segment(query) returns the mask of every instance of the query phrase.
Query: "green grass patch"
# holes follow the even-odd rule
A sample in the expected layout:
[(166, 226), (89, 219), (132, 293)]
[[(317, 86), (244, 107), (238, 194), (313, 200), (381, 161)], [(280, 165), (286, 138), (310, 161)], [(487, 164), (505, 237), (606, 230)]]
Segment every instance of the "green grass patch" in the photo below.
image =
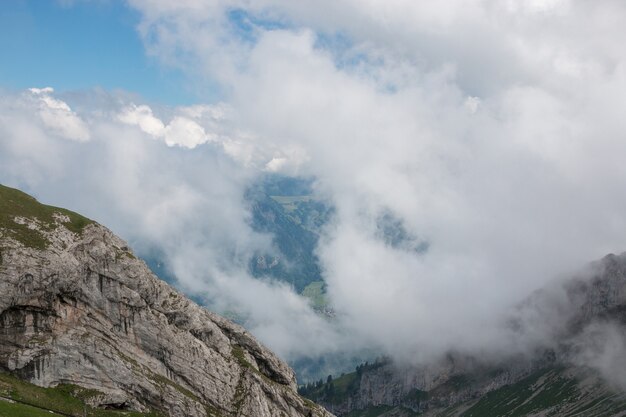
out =
[(214, 407), (209, 405), (205, 405), (205, 410), (207, 414), (207, 417), (223, 417), (223, 415), (218, 409)]
[(163, 386), (168, 385), (177, 390), (178, 392), (192, 400), (201, 404), (204, 406), (204, 404), (199, 397), (194, 394), (189, 390), (169, 379), (163, 376), (158, 374), (152, 373), (149, 377), (151, 380)]
[(246, 359), (245, 354), (242, 347), (241, 347), (237, 345), (233, 345), (231, 348), (231, 354), (243, 368), (247, 368), (253, 370), (255, 370), (251, 363)]
[(310, 301), (314, 309), (321, 309), (328, 306), (329, 302), (325, 292), (325, 283), (322, 281), (314, 281), (305, 287), (301, 294), (301, 295), (310, 300)]
[(48, 411), (40, 409), (30, 406), (18, 403), (11, 403), (0, 398), (0, 417), (53, 417), (60, 416), (60, 414), (52, 413)]
[(472, 407), (462, 414), (465, 417), (492, 415), (505, 416), (524, 416), (552, 408), (569, 401), (575, 401), (579, 394), (576, 380), (564, 377), (561, 373), (559, 368), (548, 368), (536, 372), (528, 377), (514, 384), (505, 386), (489, 393), (484, 396)]
[(68, 210), (42, 204), (34, 198), (18, 190), (0, 185), (0, 228), (10, 237), (28, 247), (42, 250), (48, 247), (50, 243), (42, 231), (30, 228), (24, 224), (15, 223), (15, 217), (22, 217), (36, 222), (42, 230), (52, 231), (57, 226), (54, 217), (55, 213), (69, 217), (69, 221), (63, 223), (66, 228), (75, 233), (80, 234), (85, 227), (94, 221)]
[(99, 391), (80, 387), (75, 385), (65, 384), (50, 388), (42, 388), (19, 379), (5, 373), (0, 373), (0, 395), (22, 402), (27, 404), (11, 403), (0, 400), (0, 416), (4, 417), (3, 412), (8, 416), (30, 416), (37, 417), (41, 415), (54, 416), (55, 414), (33, 407), (38, 407), (55, 412), (83, 417), (83, 410), (86, 410), (88, 417), (159, 417), (158, 413), (143, 413), (127, 411), (107, 410), (96, 409), (85, 405), (85, 400), (94, 396), (100, 395)]
[(243, 369), (247, 369), (251, 371), (255, 374), (259, 376), (269, 383), (276, 384), (277, 382), (273, 380), (253, 366), (246, 358), (244, 351), (242, 347), (238, 345), (232, 345), (231, 350), (232, 355), (237, 361)]
[(353, 372), (344, 375), (316, 387), (306, 390), (300, 392), (302, 395), (316, 402), (336, 404), (340, 404), (345, 401), (357, 392), (360, 386), (360, 376)]

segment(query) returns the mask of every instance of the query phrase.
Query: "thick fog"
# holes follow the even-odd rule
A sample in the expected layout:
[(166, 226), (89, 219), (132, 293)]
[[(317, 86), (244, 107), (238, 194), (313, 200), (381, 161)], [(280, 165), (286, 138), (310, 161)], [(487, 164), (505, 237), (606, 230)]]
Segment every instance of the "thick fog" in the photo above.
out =
[[(502, 330), (511, 307), (555, 277), (611, 252), (626, 251), (626, 137), (626, 53), (625, 4), (619, 1), (592, 2), (559, 0), (414, 2), (410, 1), (199, 1), (133, 0), (128, 3), (142, 16), (138, 30), (148, 53), (165, 66), (183, 70), (200, 91), (218, 85), (220, 101), (186, 107), (170, 107), (127, 93), (96, 90), (58, 93), (42, 85), (27, 91), (4, 91), (0, 100), (0, 182), (22, 188), (48, 203), (69, 207), (103, 222), (139, 248), (160, 250), (184, 290), (207, 300), (214, 308), (235, 309), (246, 317), (251, 331), (288, 360), (364, 347), (418, 361), (451, 349), (473, 351), (508, 347)], [(329, 296), (338, 315), (332, 322), (319, 317), (289, 287), (253, 279), (246, 273), (247, 261), (255, 251), (269, 247), (272, 237), (252, 231), (243, 195), (246, 188), (265, 172), (315, 177), (315, 193), (332, 202), (336, 214), (324, 230), (318, 249)], [(417, 241), (428, 243), (424, 251), (409, 245), (391, 245), (380, 233), (380, 218), (390, 214)]]

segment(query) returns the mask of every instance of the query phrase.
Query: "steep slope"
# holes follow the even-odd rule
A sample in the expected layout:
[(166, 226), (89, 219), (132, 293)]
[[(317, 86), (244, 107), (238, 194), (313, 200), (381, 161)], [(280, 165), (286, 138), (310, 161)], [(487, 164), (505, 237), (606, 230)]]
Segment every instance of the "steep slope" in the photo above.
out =
[(198, 306), (155, 277), (142, 261), (135, 258), (125, 243), (107, 229), (74, 213), (40, 204), (32, 198), (16, 190), (0, 186), (0, 369), (43, 387), (72, 384), (98, 392), (89, 398), (89, 403), (95, 407), (144, 411), (153, 410), (169, 416), (331, 416), (326, 411), (298, 395), (293, 371), (241, 327)]
[(535, 347), (534, 356), (516, 355), (500, 359), (497, 363), (480, 361), (458, 354), (449, 354), (438, 362), (423, 366), (402, 366), (389, 362), (360, 367), (355, 372), (325, 383), (301, 388), (302, 394), (324, 405), (337, 415), (355, 417), (432, 415), (453, 416), (498, 416), (557, 415), (611, 416), (626, 415), (626, 369), (623, 364), (626, 356), (626, 255), (610, 255), (592, 264), (577, 276), (556, 287), (536, 292), (513, 315), (510, 326), (520, 339), (538, 332), (547, 340)]
[(338, 415), (352, 417), (382, 417), (445, 416), (479, 417), (492, 416), (613, 416), (626, 415), (626, 393), (615, 389), (592, 370), (562, 365), (547, 365), (534, 370), (493, 369), (482, 372), (454, 373), (428, 386), (415, 381), (402, 381), (401, 375), (421, 375), (410, 370), (402, 372), (385, 365), (377, 371), (366, 370), (363, 375), (347, 374), (333, 381), (333, 388), (325, 384), (306, 394), (325, 405)]

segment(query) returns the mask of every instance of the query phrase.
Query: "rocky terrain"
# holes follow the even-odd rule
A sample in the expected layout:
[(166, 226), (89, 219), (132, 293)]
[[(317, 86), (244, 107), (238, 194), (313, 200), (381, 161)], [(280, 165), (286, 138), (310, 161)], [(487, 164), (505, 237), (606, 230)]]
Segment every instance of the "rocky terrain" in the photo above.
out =
[(77, 386), (82, 388), (85, 402), (96, 409), (132, 410), (170, 416), (189, 416), (320, 417), (332, 415), (297, 394), (294, 373), (288, 366), (258, 342), (243, 328), (198, 306), (153, 275), (143, 262), (135, 257), (126, 244), (103, 226), (69, 211), (43, 205), (20, 191), (0, 186), (0, 370), (41, 387)]
[[(509, 323), (510, 337), (532, 346), (532, 351), (500, 356), (497, 360), (479, 360), (466, 355), (450, 353), (437, 362), (422, 366), (411, 366), (385, 361), (358, 367), (356, 371), (333, 380), (301, 387), (301, 393), (323, 404), (336, 415), (353, 417), (366, 416), (515, 416), (538, 415), (573, 416), (613, 416), (626, 415), (626, 275), (626, 255), (610, 255), (590, 265), (574, 278), (567, 279), (555, 287), (536, 292), (513, 313)], [(541, 339), (541, 343), (527, 339)]]

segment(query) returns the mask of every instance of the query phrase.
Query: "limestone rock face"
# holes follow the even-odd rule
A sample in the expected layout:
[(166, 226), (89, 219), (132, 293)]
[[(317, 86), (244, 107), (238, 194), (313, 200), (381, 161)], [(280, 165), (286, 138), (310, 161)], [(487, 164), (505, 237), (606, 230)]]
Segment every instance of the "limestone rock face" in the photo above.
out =
[(172, 416), (326, 417), (332, 414), (297, 395), (295, 375), (287, 365), (257, 341), (243, 328), (197, 305), (154, 276), (144, 263), (133, 256), (124, 242), (107, 229), (95, 223), (87, 224), (80, 232), (72, 231), (64, 225), (69, 219), (60, 214), (48, 226), (33, 218), (13, 218), (20, 230), (38, 231), (47, 247), (31, 247), (15, 238), (15, 232), (6, 228), (7, 218), (0, 228), (0, 368), (40, 386), (54, 386), (61, 383), (68, 383), (103, 392), (90, 400), (98, 406), (142, 411), (153, 410)]

